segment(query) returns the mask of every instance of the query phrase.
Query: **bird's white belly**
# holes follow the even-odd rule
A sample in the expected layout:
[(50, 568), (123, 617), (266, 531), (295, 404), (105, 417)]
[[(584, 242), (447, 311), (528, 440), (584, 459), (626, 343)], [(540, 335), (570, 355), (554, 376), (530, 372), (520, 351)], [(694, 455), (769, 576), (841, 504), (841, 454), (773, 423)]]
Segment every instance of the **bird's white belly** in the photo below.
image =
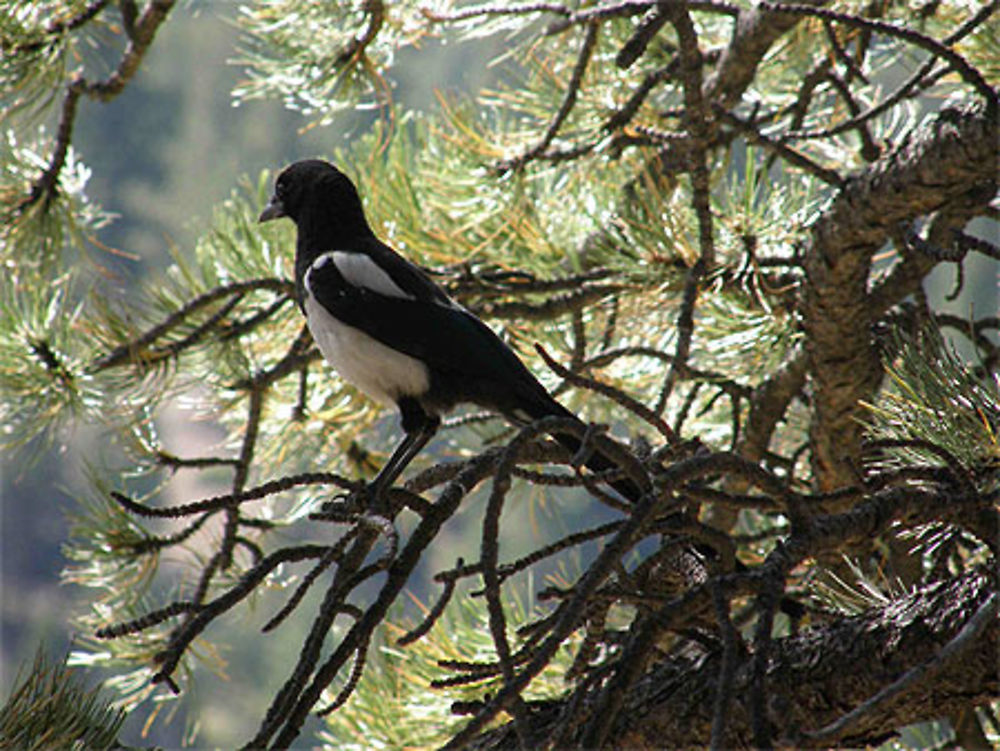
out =
[(427, 367), (418, 360), (388, 347), (356, 328), (342, 323), (328, 312), (307, 293), (304, 305), (309, 328), (318, 347), (326, 360), (335, 368), (342, 378), (369, 396), (385, 404), (393, 404), (402, 396), (418, 396), (429, 390), (429, 375)]

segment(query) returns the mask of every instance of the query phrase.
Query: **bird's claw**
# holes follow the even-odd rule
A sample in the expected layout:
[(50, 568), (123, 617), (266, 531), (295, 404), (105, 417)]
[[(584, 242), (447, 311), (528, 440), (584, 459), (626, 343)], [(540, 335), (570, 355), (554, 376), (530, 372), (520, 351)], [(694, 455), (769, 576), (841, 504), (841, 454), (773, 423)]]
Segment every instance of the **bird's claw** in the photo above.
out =
[(312, 517), (331, 521), (344, 520), (371, 509), (375, 499), (375, 490), (371, 484), (363, 482), (357, 482), (353, 488), (336, 494), (329, 500), (322, 503), (318, 512), (312, 515)]

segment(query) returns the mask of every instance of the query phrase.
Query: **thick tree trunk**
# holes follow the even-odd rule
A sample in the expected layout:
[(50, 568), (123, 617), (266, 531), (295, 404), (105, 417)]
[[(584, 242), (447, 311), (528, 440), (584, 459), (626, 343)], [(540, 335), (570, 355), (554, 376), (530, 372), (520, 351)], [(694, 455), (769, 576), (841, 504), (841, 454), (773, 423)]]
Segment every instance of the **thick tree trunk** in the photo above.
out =
[(868, 288), (872, 255), (901, 228), (918, 217), (934, 212), (980, 185), (997, 180), (999, 132), (996, 116), (982, 106), (945, 109), (900, 147), (848, 181), (811, 227), (812, 241), (804, 259), (807, 278), (804, 318), (814, 416), (811, 428), (813, 467), (819, 490), (829, 491), (855, 482), (862, 435), (862, 402), (871, 399), (880, 379), (881, 370), (870, 329), (877, 312)]

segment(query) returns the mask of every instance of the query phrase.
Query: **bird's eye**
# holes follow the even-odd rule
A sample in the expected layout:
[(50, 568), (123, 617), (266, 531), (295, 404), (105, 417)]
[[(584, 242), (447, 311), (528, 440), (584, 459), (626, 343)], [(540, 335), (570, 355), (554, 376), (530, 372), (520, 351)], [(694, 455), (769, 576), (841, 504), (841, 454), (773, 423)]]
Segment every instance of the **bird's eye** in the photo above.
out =
[(291, 180), (287, 174), (280, 174), (276, 181), (275, 191), (279, 198), (287, 198), (291, 191)]

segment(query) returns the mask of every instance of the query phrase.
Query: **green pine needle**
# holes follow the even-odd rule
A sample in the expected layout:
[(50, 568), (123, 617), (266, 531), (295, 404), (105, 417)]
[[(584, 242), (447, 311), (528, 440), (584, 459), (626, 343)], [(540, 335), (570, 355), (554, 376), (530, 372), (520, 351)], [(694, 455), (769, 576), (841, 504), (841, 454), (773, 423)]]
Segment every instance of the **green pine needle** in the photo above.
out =
[(120, 748), (117, 737), (125, 718), (123, 710), (112, 708), (109, 702), (101, 697), (100, 690), (86, 687), (79, 672), (66, 667), (65, 661), (54, 662), (39, 650), (29, 671), (19, 677), (5, 705), (0, 711), (0, 747), (28, 751), (56, 749), (90, 750)]
[[(897, 334), (890, 347), (894, 355), (886, 367), (890, 385), (875, 404), (869, 406), (869, 434), (874, 439), (892, 439), (927, 443), (945, 450), (966, 469), (1000, 465), (1000, 390), (997, 383), (981, 373), (973, 363), (965, 361), (933, 325), (927, 325), (913, 336)], [(898, 464), (941, 464), (941, 456), (930, 450), (916, 446), (892, 450), (893, 461)], [(990, 476), (977, 471), (975, 476)]]

